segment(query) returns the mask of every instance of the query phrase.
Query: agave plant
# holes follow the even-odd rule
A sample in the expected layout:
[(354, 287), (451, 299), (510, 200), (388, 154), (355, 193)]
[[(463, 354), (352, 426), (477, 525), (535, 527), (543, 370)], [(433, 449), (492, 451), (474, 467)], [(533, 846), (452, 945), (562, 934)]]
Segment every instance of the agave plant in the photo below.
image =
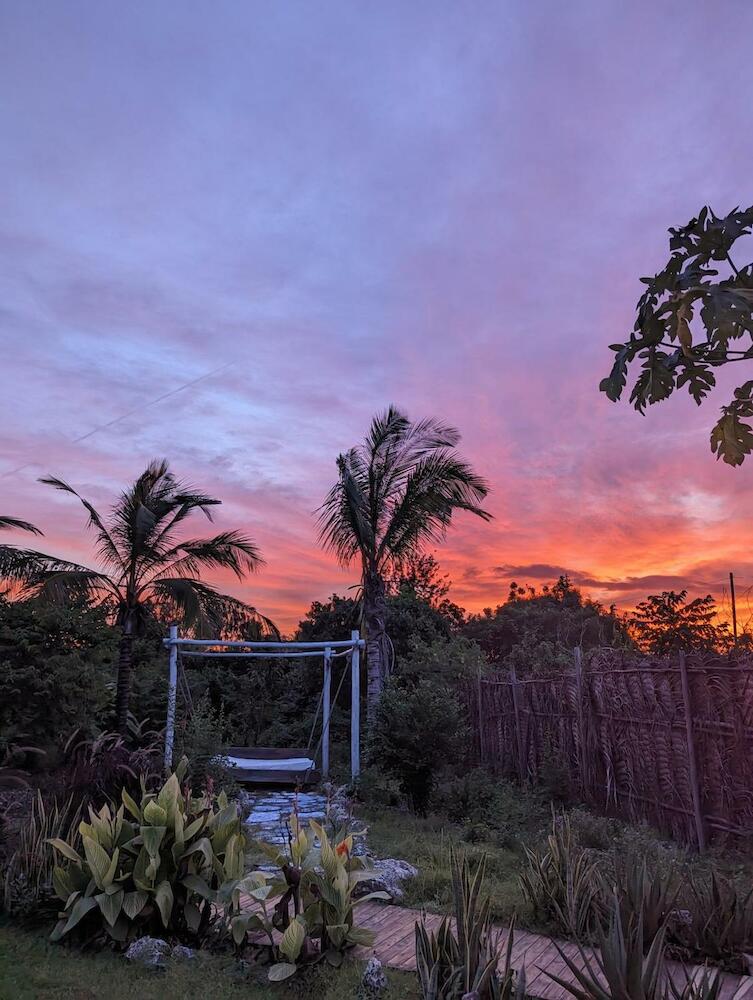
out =
[(548, 976), (578, 1000), (664, 1000), (668, 987), (664, 959), (664, 927), (656, 934), (646, 956), (643, 949), (644, 934), (641, 911), (637, 913), (624, 925), (619, 901), (615, 898), (608, 932), (599, 931), (599, 951), (588, 953), (579, 945), (580, 962), (575, 961), (557, 946), (560, 956), (574, 978), (570, 981), (547, 971)]
[[(259, 847), (277, 866), (278, 872), (270, 877), (257, 871), (234, 885), (226, 886), (221, 896), (232, 905), (229, 917), (235, 942), (239, 946), (245, 942), (247, 934), (261, 936), (272, 960), (269, 977), (273, 981), (281, 981), (294, 975), (302, 964), (322, 957), (335, 967), (340, 965), (345, 951), (357, 945), (371, 946), (375, 939), (372, 931), (356, 926), (354, 910), (361, 903), (375, 899), (389, 900), (387, 892), (376, 891), (356, 898), (357, 885), (370, 875), (365, 860), (353, 854), (353, 832), (332, 841), (323, 825), (311, 820), (307, 833), (294, 811), (287, 823), (287, 843), (281, 848), (276, 845), (260, 842)], [(253, 908), (245, 910), (241, 904), (244, 897), (250, 899)]]
[(612, 901), (616, 898), (619, 902), (623, 924), (640, 912), (642, 920), (644, 951), (649, 949), (654, 939), (664, 927), (668, 927), (674, 913), (682, 882), (672, 871), (666, 877), (656, 871), (649, 873), (645, 859), (640, 860), (632, 854), (616, 865), (614, 880), (606, 891), (607, 879), (603, 898), (604, 922), (608, 926)]
[(686, 901), (689, 919), (678, 927), (677, 936), (680, 943), (691, 956), (706, 959), (735, 971), (746, 971), (743, 954), (753, 950), (753, 890), (741, 891), (734, 882), (712, 871), (710, 879), (690, 877), (688, 881), (689, 894)]
[(243, 876), (247, 837), (235, 804), (229, 804), (223, 792), (216, 798), (207, 793), (194, 799), (188, 789), (182, 792), (180, 782), (188, 766), (185, 758), (158, 792), (147, 792), (143, 785), (139, 803), (123, 788), (119, 809), (104, 805), (98, 812), (89, 806), (89, 822), (82, 821), (73, 842), (55, 838), (49, 841), (64, 862), (53, 870), (54, 889), (65, 905), (50, 939), (60, 940), (85, 921), (95, 933), (102, 930), (119, 943), (141, 933), (169, 933), (182, 938), (201, 941), (215, 919), (214, 905), (224, 882), (236, 882)]
[(416, 962), (423, 1000), (460, 1000), (469, 996), (477, 1000), (522, 1000), (525, 994), (525, 976), (522, 972), (516, 976), (511, 966), (511, 958), (514, 936), (514, 919), (509, 929), (504, 964), (499, 968), (502, 953), (501, 936), (493, 931), (490, 915), (490, 900), (481, 896), (486, 866), (484, 857), (473, 872), (465, 858), (459, 858), (452, 849), (450, 855), (455, 913), (454, 930), (449, 918), (444, 918), (436, 932), (428, 930), (424, 920), (416, 922)]
[(723, 983), (722, 973), (717, 969), (713, 974), (705, 966), (701, 972), (691, 976), (684, 971), (684, 978), (677, 984), (669, 975), (667, 979), (668, 985), (667, 1000), (719, 1000)]
[(562, 932), (579, 940), (589, 940), (598, 925), (598, 909), (600, 885), (597, 866), (576, 843), (569, 818), (565, 815), (559, 816), (553, 815), (551, 832), (548, 837), (546, 850), (541, 852), (525, 847), (526, 865), (519, 877), (520, 886), (524, 896), (532, 905), (536, 915)]

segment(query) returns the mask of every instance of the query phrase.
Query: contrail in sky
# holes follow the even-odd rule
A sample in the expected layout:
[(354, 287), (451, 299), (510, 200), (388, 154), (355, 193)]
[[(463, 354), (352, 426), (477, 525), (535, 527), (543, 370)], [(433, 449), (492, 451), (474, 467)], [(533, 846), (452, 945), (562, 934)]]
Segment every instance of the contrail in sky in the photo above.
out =
[[(231, 366), (232, 362), (228, 362), (219, 367), (212, 370), (169, 391), (118, 416), (107, 422), (97, 426), (83, 434), (69, 441), (69, 443), (79, 443), (131, 416), (139, 413), (143, 410), (177, 394), (192, 386), (221, 372)], [(27, 463), (2, 474), (0, 478), (5, 478), (15, 474), (31, 466), (34, 463)]]

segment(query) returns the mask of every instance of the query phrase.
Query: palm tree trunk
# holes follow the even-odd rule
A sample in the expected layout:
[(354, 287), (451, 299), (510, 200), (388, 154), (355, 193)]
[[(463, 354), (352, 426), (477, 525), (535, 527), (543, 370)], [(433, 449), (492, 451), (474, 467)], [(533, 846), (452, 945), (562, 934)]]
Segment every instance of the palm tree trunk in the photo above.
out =
[(116, 724), (118, 732), (122, 735), (126, 735), (127, 733), (132, 671), (133, 646), (132, 621), (128, 617), (124, 623), (119, 646), (119, 653), (116, 694)]
[(363, 583), (363, 613), (366, 636), (367, 686), (367, 721), (370, 726), (374, 721), (378, 704), (383, 690), (387, 674), (389, 661), (389, 642), (386, 632), (386, 617), (387, 609), (384, 582), (378, 572), (370, 571), (365, 575)]

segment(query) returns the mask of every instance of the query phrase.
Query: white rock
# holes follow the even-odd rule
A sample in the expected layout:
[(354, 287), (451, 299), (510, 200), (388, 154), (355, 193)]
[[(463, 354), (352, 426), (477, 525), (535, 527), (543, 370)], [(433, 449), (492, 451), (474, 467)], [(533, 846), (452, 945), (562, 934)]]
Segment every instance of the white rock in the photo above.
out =
[(382, 967), (382, 962), (375, 956), (368, 961), (362, 979), (363, 986), (368, 990), (370, 995), (378, 993), (384, 990), (388, 986), (387, 978)]
[(404, 894), (401, 883), (407, 879), (415, 877), (418, 873), (418, 869), (404, 860), (389, 859), (376, 859), (373, 864), (368, 876), (358, 883), (356, 895), (361, 896), (374, 891), (386, 891), (394, 899), (401, 899)]
[(171, 954), (171, 947), (165, 940), (145, 936), (134, 941), (125, 953), (125, 957), (130, 961), (137, 962), (149, 968), (160, 968), (165, 966), (167, 957)]

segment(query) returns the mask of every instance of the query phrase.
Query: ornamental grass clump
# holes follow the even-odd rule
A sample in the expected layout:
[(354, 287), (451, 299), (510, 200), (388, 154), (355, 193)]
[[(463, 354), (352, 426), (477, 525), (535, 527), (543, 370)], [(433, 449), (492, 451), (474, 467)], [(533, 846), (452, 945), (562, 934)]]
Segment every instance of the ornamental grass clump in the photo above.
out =
[(98, 812), (89, 806), (88, 821), (80, 822), (76, 835), (68, 841), (53, 837), (49, 842), (62, 860), (53, 870), (53, 888), (64, 905), (50, 939), (56, 941), (73, 933), (93, 938), (103, 933), (118, 943), (147, 933), (200, 944), (217, 918), (213, 906), (224, 883), (242, 878), (248, 839), (235, 804), (229, 803), (225, 794), (192, 796), (190, 789), (180, 789), (188, 762), (184, 759), (158, 792), (147, 792), (143, 782), (138, 802), (123, 788), (120, 808), (105, 804)]

